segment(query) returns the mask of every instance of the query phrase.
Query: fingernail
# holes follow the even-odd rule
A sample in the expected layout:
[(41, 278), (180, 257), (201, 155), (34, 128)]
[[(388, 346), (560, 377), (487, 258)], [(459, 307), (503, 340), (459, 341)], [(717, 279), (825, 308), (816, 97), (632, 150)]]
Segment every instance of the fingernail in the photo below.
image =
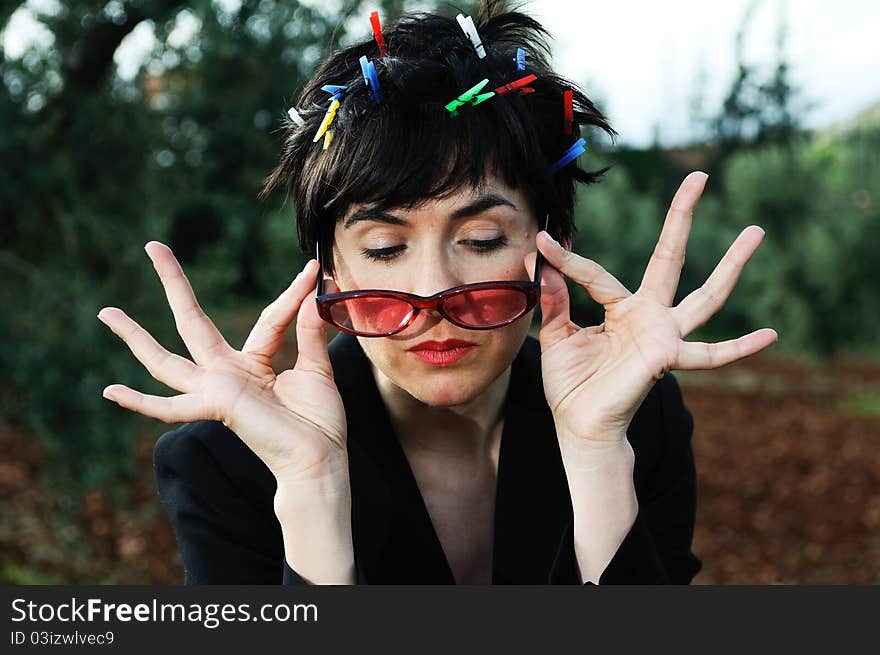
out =
[(544, 233), (549, 239), (556, 247), (560, 247), (560, 244), (547, 232), (542, 230)]
[(113, 401), (115, 401), (115, 400), (112, 396), (112, 392), (108, 391), (108, 388), (105, 388), (102, 393), (102, 396), (106, 399)]

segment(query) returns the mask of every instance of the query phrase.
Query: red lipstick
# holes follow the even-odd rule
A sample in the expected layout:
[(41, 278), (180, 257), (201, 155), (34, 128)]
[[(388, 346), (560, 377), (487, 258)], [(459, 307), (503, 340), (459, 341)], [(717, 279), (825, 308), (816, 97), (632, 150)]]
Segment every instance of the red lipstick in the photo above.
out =
[(478, 346), (474, 343), (457, 339), (450, 339), (440, 342), (431, 340), (422, 342), (407, 350), (423, 362), (435, 366), (448, 366), (464, 358)]

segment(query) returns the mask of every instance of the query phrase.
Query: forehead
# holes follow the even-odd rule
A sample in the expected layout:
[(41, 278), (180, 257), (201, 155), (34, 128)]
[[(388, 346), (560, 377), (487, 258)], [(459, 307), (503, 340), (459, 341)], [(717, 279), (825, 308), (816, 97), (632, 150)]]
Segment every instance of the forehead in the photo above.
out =
[(356, 232), (369, 226), (383, 223), (407, 228), (426, 229), (481, 215), (503, 215), (506, 220), (525, 225), (533, 219), (526, 195), (523, 191), (509, 187), (497, 178), (489, 176), (480, 186), (463, 186), (438, 198), (429, 198), (411, 207), (382, 207), (381, 203), (353, 204), (336, 225), (336, 235)]

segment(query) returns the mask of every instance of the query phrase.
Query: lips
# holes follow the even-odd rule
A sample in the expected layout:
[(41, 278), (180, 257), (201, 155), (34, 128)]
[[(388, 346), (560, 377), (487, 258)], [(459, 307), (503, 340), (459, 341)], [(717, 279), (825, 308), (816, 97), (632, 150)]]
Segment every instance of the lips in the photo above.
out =
[(451, 339), (443, 341), (428, 341), (422, 342), (409, 349), (412, 355), (424, 363), (433, 366), (449, 366), (464, 358), (476, 349), (477, 344), (457, 339)]
[(424, 341), (408, 349), (410, 351), (444, 351), (470, 347), (476, 345), (475, 343), (458, 339), (449, 339), (444, 341)]

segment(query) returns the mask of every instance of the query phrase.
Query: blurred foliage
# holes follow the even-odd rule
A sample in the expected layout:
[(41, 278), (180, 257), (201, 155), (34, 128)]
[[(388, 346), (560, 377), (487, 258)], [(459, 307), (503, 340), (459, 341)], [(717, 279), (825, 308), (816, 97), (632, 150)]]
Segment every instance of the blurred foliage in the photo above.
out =
[[(131, 454), (137, 435), (156, 436), (168, 427), (120, 408), (100, 396), (104, 386), (118, 381), (148, 393), (168, 393), (94, 315), (104, 306), (120, 306), (169, 349), (185, 354), (161, 286), (141, 246), (153, 238), (169, 244), (182, 262), (202, 304), (234, 346), (241, 345), (248, 325), (302, 267), (290, 203), (260, 204), (255, 197), (278, 155), (277, 124), (318, 61), (352, 32), (367, 37), (366, 15), (375, 7), (388, 22), (403, 10), (432, 8), (432, 3), (402, 1), (321, 3), (272, 0), (82, 0), (63, 2), (30, 3), (30, 11), (50, 36), (50, 45), (35, 44), (19, 57), (4, 56), (0, 65), (0, 277), (1, 368), (0, 419), (20, 427), (38, 443), (52, 488), (64, 490), (52, 505), (71, 558), (84, 563), (91, 555), (65, 515), (88, 511), (87, 490), (101, 489), (110, 507), (123, 502), (146, 459)], [(631, 288), (636, 287), (658, 236), (672, 194), (686, 173), (699, 167), (711, 174), (696, 213), (678, 298), (701, 285), (742, 228), (758, 223), (768, 232), (726, 306), (691, 339), (727, 339), (769, 324), (781, 333), (778, 348), (827, 354), (845, 351), (878, 351), (880, 300), (875, 288), (880, 230), (878, 211), (880, 130), (875, 126), (825, 136), (802, 131), (783, 59), (765, 80), (743, 61), (722, 109), (704, 120), (705, 138), (683, 150), (620, 148), (592, 153), (616, 164), (604, 182), (579, 194), (576, 251), (599, 261)], [(132, 79), (121, 78), (114, 57), (127, 38), (146, 27), (155, 36), (144, 64)], [(572, 288), (574, 319), (581, 324), (602, 321), (584, 292)], [(9, 565), (0, 575), (6, 580), (37, 580), (39, 573)], [(22, 2), (0, 9), (1, 28)]]
[[(51, 36), (51, 48), (36, 44), (19, 57), (4, 57), (0, 66), (0, 159), (4, 173), (0, 187), (0, 267), (2, 271), (0, 340), (15, 346), (3, 348), (2, 417), (22, 425), (44, 443), (55, 465), (50, 472), (84, 488), (103, 487), (132, 474), (131, 439), (135, 434), (164, 429), (155, 422), (117, 407), (100, 396), (105, 385), (118, 381), (148, 393), (168, 393), (95, 316), (102, 306), (120, 306), (169, 349), (184, 353), (163, 290), (142, 247), (154, 238), (170, 245), (180, 259), (206, 312), (219, 319), (241, 304), (264, 306), (286, 287), (305, 261), (297, 246), (292, 207), (259, 203), (256, 197), (280, 150), (276, 127), (318, 61), (346, 37), (353, 15), (363, 22), (358, 38), (368, 35), (367, 13), (376, 7), (389, 17), (401, 12), (401, 2), (343, 3), (342, 9), (271, 0), (232, 2), (153, 0), (82, 0), (71, 3), (40, 2), (28, 9)], [(154, 32), (153, 47), (135, 78), (121, 79), (113, 57), (125, 38), (144, 25)], [(226, 330), (231, 343), (240, 345), (246, 335)]]
[[(729, 339), (768, 325), (781, 334), (776, 349), (824, 355), (853, 351), (875, 352), (880, 344), (880, 298), (876, 286), (880, 240), (880, 169), (879, 130), (852, 133), (840, 139), (799, 138), (786, 145), (770, 144), (733, 153), (715, 181), (711, 168), (707, 188), (696, 209), (676, 302), (704, 283), (741, 230), (755, 223), (767, 232), (760, 246), (745, 268), (734, 291), (720, 312), (689, 338), (695, 340)], [(635, 191), (628, 168), (618, 166), (609, 173), (605, 182), (580, 194), (578, 208), (579, 228), (573, 249), (600, 262), (630, 288), (637, 288), (660, 231), (671, 197)], [(602, 322), (598, 307), (582, 305), (578, 319), (585, 322)], [(585, 293), (573, 288), (574, 297), (584, 299)], [(679, 183), (686, 171), (680, 170)]]

